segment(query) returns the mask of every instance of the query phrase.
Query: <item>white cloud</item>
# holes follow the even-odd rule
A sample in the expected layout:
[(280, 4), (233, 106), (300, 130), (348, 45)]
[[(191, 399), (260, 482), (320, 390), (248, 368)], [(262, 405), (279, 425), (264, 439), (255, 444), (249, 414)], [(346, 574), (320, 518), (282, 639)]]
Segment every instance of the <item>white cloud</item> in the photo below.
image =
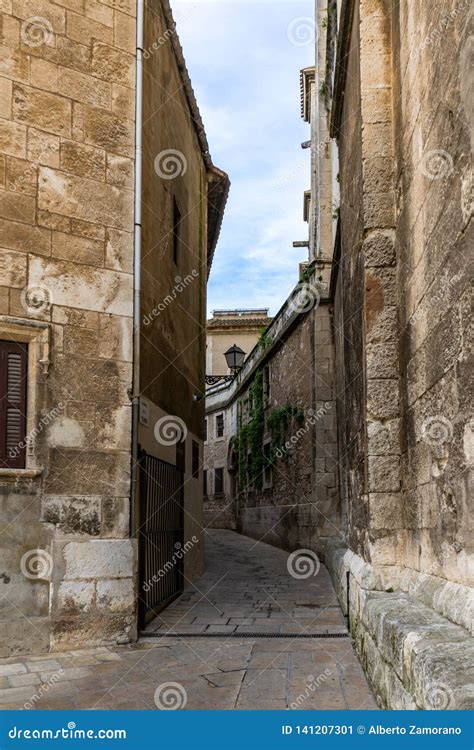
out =
[(208, 138), (214, 163), (228, 172), (233, 184), (209, 284), (209, 309), (224, 307), (268, 306), (275, 312), (298, 279), (298, 261), (305, 259), (305, 250), (292, 248), (292, 241), (307, 238), (307, 228), (302, 219), (303, 191), (309, 187), (309, 154), (300, 147), (301, 142), (309, 137), (308, 126), (301, 121), (299, 110), (299, 70), (312, 62), (314, 54), (313, 46), (300, 47), (290, 44), (287, 34), (288, 25), (294, 18), (313, 15), (314, 0), (186, 0), (171, 0), (178, 30)]

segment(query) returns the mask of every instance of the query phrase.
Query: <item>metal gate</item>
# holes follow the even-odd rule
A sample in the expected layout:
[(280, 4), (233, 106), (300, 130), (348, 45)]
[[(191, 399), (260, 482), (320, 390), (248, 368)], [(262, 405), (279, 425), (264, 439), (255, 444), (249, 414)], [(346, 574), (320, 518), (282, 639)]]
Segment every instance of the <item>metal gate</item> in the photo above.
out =
[(183, 508), (183, 473), (173, 465), (156, 458), (141, 450), (139, 454), (140, 474), (140, 514), (139, 547), (140, 583), (139, 599), (140, 624), (141, 628), (161, 610), (183, 591), (183, 556), (182, 552), (184, 515)]

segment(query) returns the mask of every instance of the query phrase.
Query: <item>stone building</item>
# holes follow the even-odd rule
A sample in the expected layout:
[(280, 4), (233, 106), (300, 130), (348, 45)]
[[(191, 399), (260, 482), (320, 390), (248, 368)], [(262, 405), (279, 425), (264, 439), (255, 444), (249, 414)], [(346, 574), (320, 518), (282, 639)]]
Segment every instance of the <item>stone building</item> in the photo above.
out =
[(469, 249), (472, 245), (472, 55), (473, 13), (469, 3), (390, 3), (385, 0), (333, 0), (315, 3), (318, 27), (316, 65), (301, 73), (302, 116), (311, 126), (311, 189), (304, 197), (309, 228), (309, 257), (300, 283), (273, 322), (265, 338), (233, 383), (207, 392), (207, 419), (224, 410), (229, 430), (220, 459), (236, 480), (228, 482), (220, 507), (213, 508), (214, 523), (234, 523), (242, 532), (290, 550), (309, 548), (317, 552), (329, 568), (355, 644), (380, 706), (388, 708), (466, 708), (474, 706), (472, 503), (472, 390), (468, 382), (471, 370)]
[[(210, 527), (236, 528), (241, 533), (290, 550), (303, 546), (321, 550), (322, 539), (338, 531), (339, 509), (336, 470), (336, 414), (334, 396), (334, 354), (330, 344), (331, 306), (314, 282), (314, 273), (310, 281), (300, 282), (266, 330), (264, 336), (251, 353), (238, 375), (230, 384), (211, 387), (206, 393), (207, 441), (205, 449), (208, 489), (208, 497), (205, 501), (205, 522)], [(316, 271), (312, 264), (308, 273)], [(316, 335), (319, 341), (317, 350), (315, 344)]]
[[(1, 278), (0, 285), (1, 411), (0, 640), (3, 654), (128, 641), (137, 637), (137, 602), (144, 617), (178, 586), (202, 573), (202, 459), (205, 356), (205, 290), (229, 186), (227, 175), (214, 167), (168, 2), (51, 2), (47, 0), (15, 0), (2, 6), (0, 61), (0, 222)], [(146, 549), (154, 546), (147, 485), (151, 471), (166, 470), (168, 496), (159, 498), (162, 505), (179, 497), (177, 535), (158, 545), (167, 559), (176, 546), (193, 540), (178, 573), (166, 576), (155, 598), (144, 594), (153, 567), (147, 567)], [(164, 561), (154, 557), (155, 569)]]
[[(343, 602), (349, 602), (349, 615), (357, 647), (381, 702), (393, 708), (436, 706), (448, 708), (472, 706), (473, 649), (467, 632), (472, 629), (472, 427), (469, 370), (472, 365), (468, 327), (470, 304), (469, 249), (472, 245), (472, 192), (471, 169), (472, 129), (472, 7), (466, 2), (389, 3), (382, 0), (361, 0), (342, 3), (337, 21), (335, 4), (328, 4), (327, 47), (319, 46), (320, 63), (328, 63), (321, 107), (339, 151), (340, 221), (333, 278), (339, 444), (339, 472), (345, 546), (327, 552)], [(338, 26), (335, 66), (329, 51), (334, 48), (335, 22)]]
[(253, 350), (262, 332), (272, 322), (268, 315), (268, 309), (241, 309), (239, 310), (217, 310), (212, 312), (212, 318), (207, 321), (206, 358), (206, 374), (210, 376), (226, 375), (229, 371), (224, 353), (235, 344), (241, 348), (247, 355)]

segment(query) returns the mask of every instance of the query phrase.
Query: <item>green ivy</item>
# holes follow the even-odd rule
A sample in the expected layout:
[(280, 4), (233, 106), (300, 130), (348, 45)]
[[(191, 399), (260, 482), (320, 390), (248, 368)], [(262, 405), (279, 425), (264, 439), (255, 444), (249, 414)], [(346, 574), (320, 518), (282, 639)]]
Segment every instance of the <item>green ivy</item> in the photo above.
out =
[(305, 283), (309, 282), (312, 277), (314, 274), (316, 269), (314, 265), (309, 265), (300, 273), (300, 277), (299, 281), (301, 282), (305, 282)]
[(288, 426), (292, 419), (301, 424), (304, 422), (304, 414), (303, 410), (297, 407), (288, 404), (273, 411), (269, 416), (267, 420), (267, 424), (272, 436), (272, 440), (273, 452), (283, 448), (288, 430)]
[(264, 449), (265, 419), (265, 412), (262, 369), (258, 369), (256, 373), (252, 384), (249, 389), (249, 397), (245, 400), (250, 406), (250, 411), (247, 422), (241, 425), (233, 441), (232, 446), (237, 456), (237, 467), (239, 486), (245, 489), (247, 485), (247, 481), (257, 489), (262, 489), (264, 471), (267, 466), (273, 464), (275, 460), (275, 451), (283, 446), (290, 422), (294, 420), (299, 423), (304, 422), (304, 413), (302, 409), (288, 404), (273, 411), (267, 418), (266, 423), (272, 437), (272, 452), (270, 456), (265, 456)]

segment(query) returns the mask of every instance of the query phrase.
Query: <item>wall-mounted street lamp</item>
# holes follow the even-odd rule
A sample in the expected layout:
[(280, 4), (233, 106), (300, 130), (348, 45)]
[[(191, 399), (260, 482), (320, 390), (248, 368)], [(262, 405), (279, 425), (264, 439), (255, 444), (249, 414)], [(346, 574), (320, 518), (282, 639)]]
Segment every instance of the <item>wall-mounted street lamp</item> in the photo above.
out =
[(213, 385), (221, 381), (228, 382), (233, 380), (243, 365), (246, 354), (241, 348), (235, 344), (227, 350), (224, 354), (228, 366), (232, 373), (228, 375), (205, 375), (205, 381), (207, 385)]

